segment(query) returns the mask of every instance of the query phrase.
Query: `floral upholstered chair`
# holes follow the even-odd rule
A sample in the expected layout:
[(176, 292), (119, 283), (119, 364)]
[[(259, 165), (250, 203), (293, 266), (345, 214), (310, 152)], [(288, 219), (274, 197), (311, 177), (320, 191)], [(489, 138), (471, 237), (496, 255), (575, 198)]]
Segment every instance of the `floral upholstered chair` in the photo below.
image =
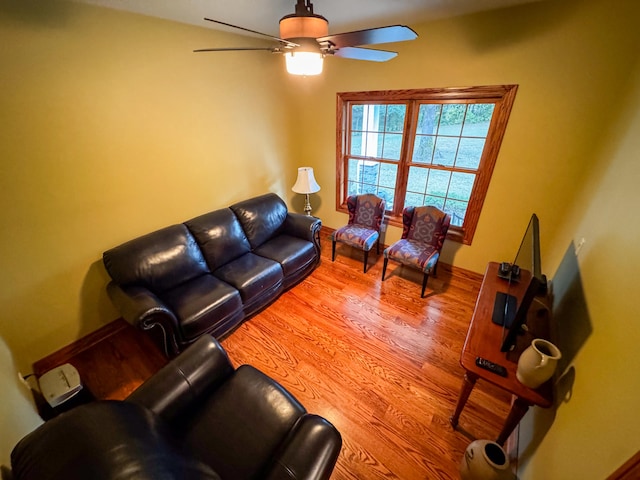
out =
[(348, 224), (335, 231), (332, 236), (332, 261), (335, 261), (336, 242), (340, 242), (364, 251), (364, 272), (366, 273), (368, 261), (368, 254), (375, 243), (376, 245), (376, 250), (379, 255), (379, 248), (380, 230), (385, 210), (385, 200), (373, 194), (364, 194), (362, 195), (355, 195), (347, 197), (347, 204), (349, 215)]
[(404, 265), (421, 270), (424, 274), (423, 279), (421, 296), (423, 298), (429, 275), (436, 272), (437, 263), (450, 224), (451, 216), (433, 206), (422, 206), (418, 207), (406, 207), (403, 211), (403, 229), (402, 238), (384, 250), (384, 262), (382, 276), (383, 281), (389, 258)]

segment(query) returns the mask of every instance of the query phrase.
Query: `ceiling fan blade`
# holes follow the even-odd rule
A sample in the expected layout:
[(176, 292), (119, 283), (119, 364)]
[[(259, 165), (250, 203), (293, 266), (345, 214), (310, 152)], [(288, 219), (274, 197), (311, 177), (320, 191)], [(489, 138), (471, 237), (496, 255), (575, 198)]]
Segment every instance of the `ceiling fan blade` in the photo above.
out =
[(269, 51), (273, 53), (280, 53), (283, 51), (277, 47), (230, 47), (228, 48), (213, 48), (197, 49), (192, 51), (195, 53), (205, 52), (226, 51)]
[(387, 61), (397, 56), (397, 52), (373, 49), (354, 47), (344, 47), (337, 50), (327, 52), (337, 57), (351, 59), (371, 61), (382, 62)]
[(251, 33), (256, 34), (270, 38), (284, 44), (285, 46), (290, 47), (295, 47), (299, 46), (298, 44), (267, 34), (253, 30), (243, 27), (238, 26), (220, 21), (204, 17), (204, 20), (208, 21), (229, 27), (239, 29)]
[(385, 43), (389, 43), (412, 40), (419, 36), (409, 27), (402, 25), (389, 26), (330, 35), (315, 39), (321, 44), (329, 42), (338, 48)]

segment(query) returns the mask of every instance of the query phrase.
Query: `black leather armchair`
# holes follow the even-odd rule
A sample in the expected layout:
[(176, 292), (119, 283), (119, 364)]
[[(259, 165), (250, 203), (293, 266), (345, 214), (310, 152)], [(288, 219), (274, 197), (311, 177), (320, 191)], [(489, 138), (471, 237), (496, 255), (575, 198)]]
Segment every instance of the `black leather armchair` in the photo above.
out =
[(225, 352), (215, 339), (206, 334), (135, 391), (124, 401), (101, 401), (78, 407), (49, 421), (20, 441), (11, 454), (13, 480), (160, 479), (326, 479), (330, 477), (342, 444), (341, 436), (334, 426), (321, 417), (307, 413), (303, 406), (278, 383), (249, 365), (233, 368)]

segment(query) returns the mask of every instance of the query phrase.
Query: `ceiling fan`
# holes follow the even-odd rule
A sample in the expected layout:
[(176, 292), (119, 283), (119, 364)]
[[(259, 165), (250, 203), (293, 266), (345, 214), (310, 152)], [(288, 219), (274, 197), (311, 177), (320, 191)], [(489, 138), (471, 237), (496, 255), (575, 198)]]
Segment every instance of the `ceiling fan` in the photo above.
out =
[(213, 48), (198, 49), (193, 52), (262, 50), (285, 55), (287, 72), (297, 75), (317, 75), (322, 72), (323, 58), (328, 55), (344, 58), (380, 62), (389, 60), (397, 56), (397, 52), (365, 48), (360, 46), (414, 40), (418, 35), (410, 28), (403, 25), (395, 25), (328, 35), (328, 21), (324, 17), (313, 12), (313, 6), (310, 0), (297, 0), (294, 13), (283, 17), (279, 23), (279, 37), (277, 37), (209, 18), (203, 20), (267, 37), (276, 42), (274, 46), (261, 47)]

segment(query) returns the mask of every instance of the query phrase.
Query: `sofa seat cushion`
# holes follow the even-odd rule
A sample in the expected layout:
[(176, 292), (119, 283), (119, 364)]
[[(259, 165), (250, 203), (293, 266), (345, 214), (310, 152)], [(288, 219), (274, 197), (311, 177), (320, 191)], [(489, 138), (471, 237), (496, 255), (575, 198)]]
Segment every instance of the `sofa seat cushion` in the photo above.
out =
[(280, 446), (282, 441), (306, 412), (303, 406), (279, 384), (251, 366), (242, 364), (229, 378), (184, 425), (184, 446), (199, 460), (209, 465), (224, 479), (238, 479), (265, 478), (265, 469), (269, 467)]
[(236, 289), (210, 274), (199, 277), (183, 284), (163, 294), (163, 299), (174, 312), (179, 320), (179, 326), (185, 339), (192, 339), (211, 331), (219, 324), (224, 324), (231, 318), (241, 315), (243, 307), (240, 295)]
[(262, 297), (265, 292), (271, 293), (281, 287), (283, 279), (283, 272), (279, 263), (264, 257), (252, 253), (248, 253), (235, 260), (215, 270), (213, 273), (216, 277), (236, 288), (239, 292), (246, 309), (246, 305)]
[(259, 255), (271, 259), (279, 263), (282, 267), (284, 275), (286, 277), (294, 275), (299, 271), (307, 266), (311, 263), (316, 261), (316, 252), (313, 244), (305, 240), (288, 235), (280, 235), (268, 241), (253, 251)]

